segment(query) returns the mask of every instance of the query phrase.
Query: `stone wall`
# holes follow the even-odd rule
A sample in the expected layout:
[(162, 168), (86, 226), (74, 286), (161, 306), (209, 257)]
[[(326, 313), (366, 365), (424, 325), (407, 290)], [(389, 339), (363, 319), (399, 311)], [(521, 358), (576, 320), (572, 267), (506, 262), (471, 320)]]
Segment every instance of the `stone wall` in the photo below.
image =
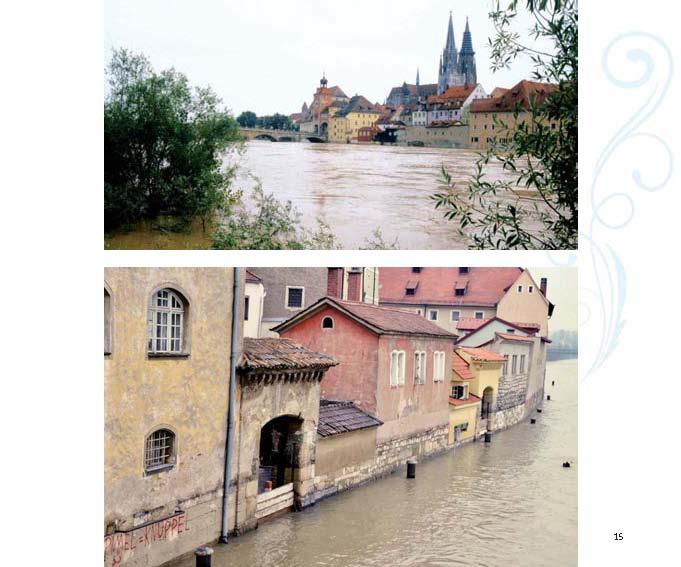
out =
[(440, 453), (448, 449), (448, 425), (444, 424), (410, 436), (393, 439), (377, 446), (375, 458), (359, 463), (349, 465), (322, 475), (314, 476), (314, 501), (354, 487), (389, 474), (405, 464), (407, 460), (413, 457), (422, 458)]
[(409, 144), (415, 142), (421, 142), (426, 146), (433, 147), (464, 148), (468, 147), (468, 125), (456, 125), (458, 126), (440, 127), (410, 126), (402, 130), (398, 131), (398, 144)]
[(510, 409), (524, 404), (527, 390), (528, 376), (526, 373), (513, 375), (509, 374), (500, 376), (499, 383), (499, 388), (497, 396), (497, 403), (496, 408), (498, 412)]
[(542, 388), (524, 402), (511, 407), (507, 407), (494, 413), (494, 430), (496, 431), (508, 428), (522, 421), (531, 415), (542, 402), (544, 389)]

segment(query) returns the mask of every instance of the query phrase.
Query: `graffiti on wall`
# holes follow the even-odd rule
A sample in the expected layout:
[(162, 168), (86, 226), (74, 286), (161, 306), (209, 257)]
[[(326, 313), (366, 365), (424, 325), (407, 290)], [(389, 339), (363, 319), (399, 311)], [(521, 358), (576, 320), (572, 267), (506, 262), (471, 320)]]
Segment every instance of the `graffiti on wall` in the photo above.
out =
[(105, 566), (118, 567), (139, 548), (150, 547), (159, 542), (172, 540), (189, 530), (187, 523), (187, 515), (185, 511), (158, 521), (145, 524), (125, 532), (116, 532), (104, 537), (104, 544)]

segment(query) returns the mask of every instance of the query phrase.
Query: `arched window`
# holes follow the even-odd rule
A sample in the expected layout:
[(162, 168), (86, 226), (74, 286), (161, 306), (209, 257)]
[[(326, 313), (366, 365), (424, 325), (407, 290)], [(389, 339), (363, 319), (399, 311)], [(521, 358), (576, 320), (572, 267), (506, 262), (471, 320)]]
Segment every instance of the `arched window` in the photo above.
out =
[(176, 463), (175, 450), (175, 434), (168, 429), (163, 428), (153, 431), (146, 439), (144, 464), (146, 473), (154, 472), (172, 467)]
[(184, 346), (185, 305), (179, 294), (168, 288), (158, 290), (153, 296), (148, 313), (148, 327), (147, 332), (148, 342), (147, 349), (149, 353), (183, 353)]
[(323, 318), (322, 324), (322, 328), (327, 329), (333, 329), (334, 325), (333, 319), (332, 318), (327, 316)]

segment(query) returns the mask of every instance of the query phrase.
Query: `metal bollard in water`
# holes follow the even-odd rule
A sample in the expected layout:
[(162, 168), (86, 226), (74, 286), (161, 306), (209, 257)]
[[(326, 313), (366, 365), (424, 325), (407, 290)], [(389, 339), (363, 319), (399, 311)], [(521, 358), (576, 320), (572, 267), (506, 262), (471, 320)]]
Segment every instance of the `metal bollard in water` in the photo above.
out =
[(416, 459), (409, 459), (407, 462), (407, 478), (411, 479), (415, 478), (416, 472), (416, 466), (417, 462)]
[(196, 567), (211, 567), (212, 556), (213, 554), (213, 549), (209, 547), (205, 546), (204, 547), (200, 547), (195, 550), (196, 563)]
[(537, 412), (540, 413), (542, 412), (542, 409), (541, 408), (537, 408)]
[(550, 385), (554, 386), (555, 384), (555, 380), (551, 382), (553, 383)]
[(490, 443), (492, 438), (492, 432), (485, 432), (484, 437), (484, 442), (486, 443)]
[(535, 424), (536, 422), (536, 418), (531, 418), (530, 422), (531, 424)]
[(547, 395), (547, 401), (550, 401), (551, 400), (551, 396), (549, 395)]

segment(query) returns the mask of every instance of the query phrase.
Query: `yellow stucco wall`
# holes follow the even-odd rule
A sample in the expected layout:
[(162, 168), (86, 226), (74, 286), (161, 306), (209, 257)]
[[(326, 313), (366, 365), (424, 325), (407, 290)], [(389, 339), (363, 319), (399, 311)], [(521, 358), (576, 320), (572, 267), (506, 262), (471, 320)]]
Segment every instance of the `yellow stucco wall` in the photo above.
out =
[[(112, 353), (105, 356), (104, 394), (105, 398), (104, 472), (105, 492), (105, 526), (113, 523), (117, 529), (130, 528), (133, 514), (148, 514), (150, 520), (173, 511), (179, 502), (221, 489), (223, 469), (229, 372), (229, 352), (231, 328), (233, 270), (229, 268), (106, 268), (105, 284), (111, 292), (112, 314)], [(148, 358), (146, 346), (148, 305), (153, 292), (162, 287), (177, 289), (188, 299), (188, 356), (169, 358)], [(173, 469), (155, 474), (144, 475), (144, 443), (149, 433), (161, 426), (171, 429), (176, 434), (177, 462)]]
[(331, 116), (329, 120), (329, 128), (328, 133), (329, 141), (336, 142), (357, 141), (359, 130), (360, 128), (373, 126), (380, 116), (379, 112), (351, 112), (345, 116)]
[[(487, 138), (495, 138), (499, 141), (511, 138), (518, 124), (529, 122), (531, 119), (530, 113), (526, 111), (522, 111), (515, 117), (513, 112), (468, 112), (468, 119), (469, 128), (468, 135), (468, 141), (471, 148), (478, 149), (486, 149), (492, 144)], [(501, 122), (506, 128), (501, 128)]]
[(456, 426), (467, 422), (468, 426), (467, 430), (461, 432), (461, 442), (466, 441), (475, 435), (477, 417), (480, 411), (480, 402), (460, 406), (450, 405), (449, 424), (449, 444), (454, 444), (454, 430)]
[[(536, 323), (540, 325), (540, 336), (548, 336), (548, 303), (542, 296), (537, 282), (533, 280), (528, 270), (525, 270), (508, 290), (498, 303), (497, 310), (497, 316), (509, 322)], [(522, 292), (518, 291), (518, 286), (522, 286)], [(533, 292), (528, 293), (531, 285)]]

